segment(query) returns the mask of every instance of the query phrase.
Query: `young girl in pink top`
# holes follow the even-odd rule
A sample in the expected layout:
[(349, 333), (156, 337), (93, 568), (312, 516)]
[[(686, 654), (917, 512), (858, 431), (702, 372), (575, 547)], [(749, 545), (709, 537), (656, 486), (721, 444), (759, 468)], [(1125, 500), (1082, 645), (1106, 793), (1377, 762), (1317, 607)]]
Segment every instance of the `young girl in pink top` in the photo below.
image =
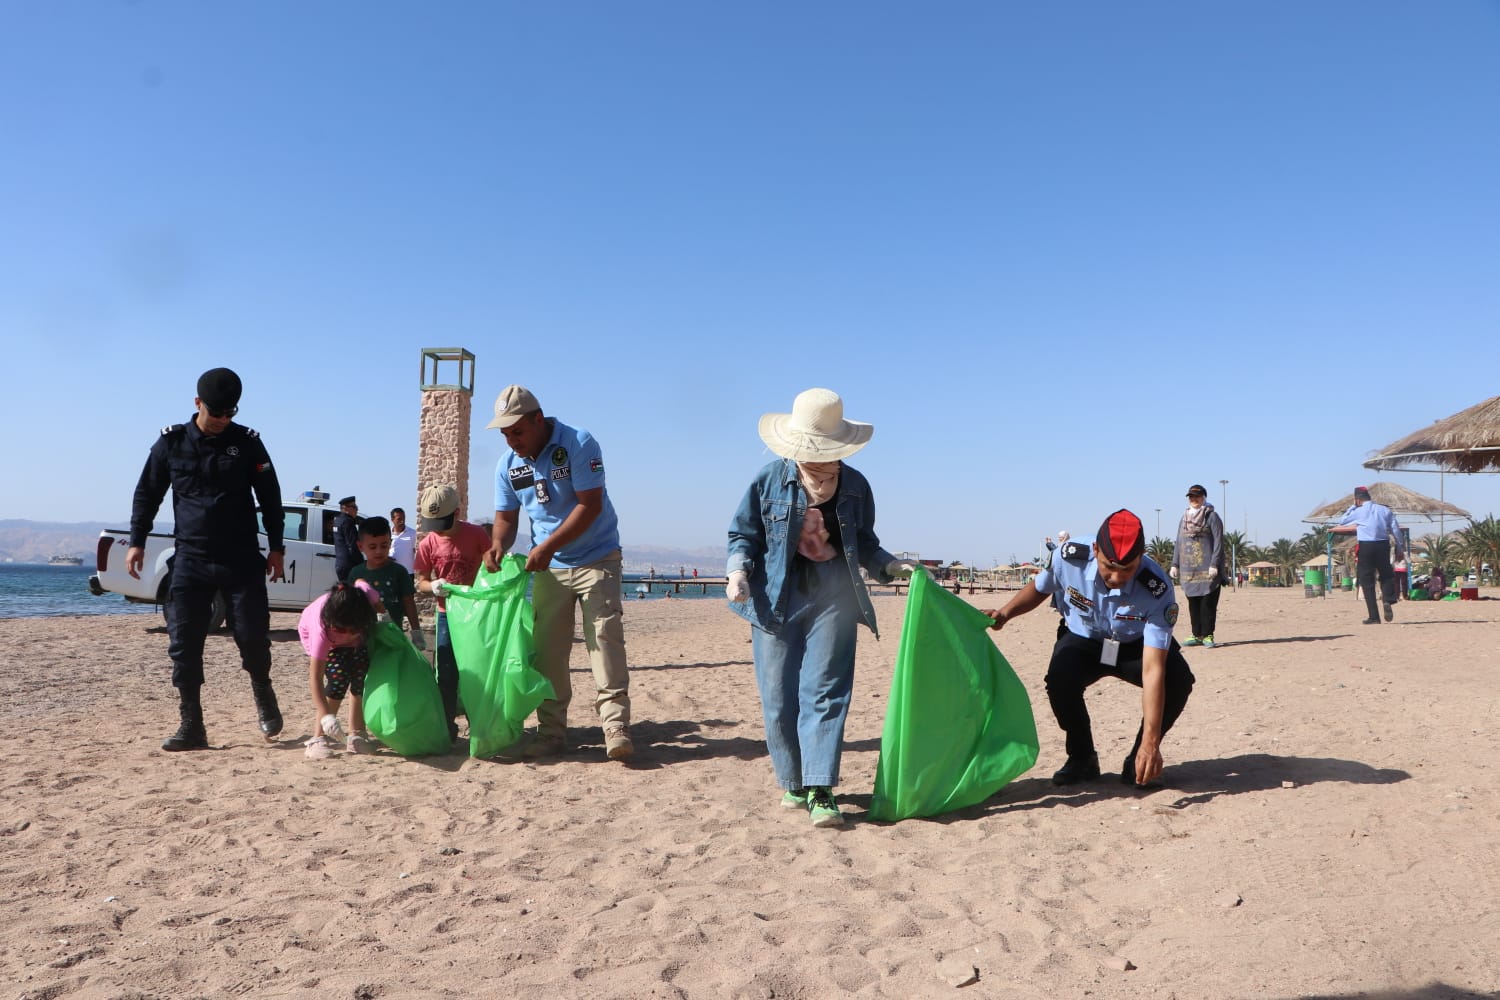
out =
[(373, 752), (375, 746), (366, 731), (362, 708), (365, 677), (369, 667), (368, 639), (383, 609), (377, 590), (362, 579), (352, 584), (338, 583), (302, 611), (298, 628), (301, 643), (309, 658), (310, 688), (315, 709), (314, 737), (306, 743), (306, 757), (316, 760), (328, 759), (345, 736), (337, 717), (345, 693), (350, 694), (351, 714), (347, 750), (356, 754)]

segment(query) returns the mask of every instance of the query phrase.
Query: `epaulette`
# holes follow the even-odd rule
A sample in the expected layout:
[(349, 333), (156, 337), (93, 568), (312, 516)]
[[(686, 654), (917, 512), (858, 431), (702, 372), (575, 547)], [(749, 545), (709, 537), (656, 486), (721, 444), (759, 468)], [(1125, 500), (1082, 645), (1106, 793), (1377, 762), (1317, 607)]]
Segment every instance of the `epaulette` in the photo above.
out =
[(246, 427), (242, 427), (242, 428), (247, 437), (259, 439), (258, 431), (252, 428)]
[(1160, 598), (1165, 594), (1168, 588), (1167, 582), (1153, 570), (1148, 568), (1143, 564), (1135, 579), (1143, 584), (1154, 597)]
[(1066, 561), (1081, 565), (1086, 564), (1090, 557), (1090, 547), (1079, 542), (1071, 541), (1063, 545), (1062, 556)]
[(186, 426), (185, 424), (177, 424), (173, 425), (168, 425), (162, 428), (161, 432), (162, 436), (166, 436), (176, 432), (184, 430)]

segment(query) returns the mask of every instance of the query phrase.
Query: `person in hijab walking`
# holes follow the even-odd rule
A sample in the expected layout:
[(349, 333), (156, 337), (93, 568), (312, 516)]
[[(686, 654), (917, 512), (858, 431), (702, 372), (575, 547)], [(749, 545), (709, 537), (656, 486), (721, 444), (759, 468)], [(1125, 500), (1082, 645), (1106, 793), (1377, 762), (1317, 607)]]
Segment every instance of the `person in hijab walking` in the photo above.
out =
[(1220, 589), (1226, 579), (1223, 523), (1207, 496), (1205, 487), (1195, 483), (1187, 491), (1188, 506), (1180, 519), (1169, 572), (1173, 581), (1179, 584), (1188, 601), (1192, 636), (1180, 645), (1213, 648)]
[(762, 704), (767, 744), (785, 808), (807, 810), (815, 827), (837, 827), (844, 822), (831, 790), (838, 784), (842, 741), (852, 692), (857, 627), (861, 622), (877, 635), (874, 610), (860, 568), (881, 583), (910, 576), (914, 567), (882, 548), (874, 529), (875, 503), (865, 476), (843, 462), (871, 440), (873, 425), (844, 419), (842, 399), (830, 389), (812, 388), (797, 395), (791, 412), (762, 415), (758, 433), (778, 459), (760, 470), (741, 501), (728, 530), (727, 593), (732, 609), (751, 624), (755, 671)]

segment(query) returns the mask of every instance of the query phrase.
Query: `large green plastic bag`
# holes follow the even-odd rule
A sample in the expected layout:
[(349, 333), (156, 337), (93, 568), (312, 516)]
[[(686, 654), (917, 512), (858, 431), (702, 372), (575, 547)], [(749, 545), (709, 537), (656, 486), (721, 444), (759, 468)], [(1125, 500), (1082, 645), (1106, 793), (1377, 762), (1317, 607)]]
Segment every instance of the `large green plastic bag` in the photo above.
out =
[(414, 647), (398, 625), (386, 621), (378, 625), (369, 640), (370, 666), (366, 676), (363, 708), (366, 726), (384, 744), (403, 756), (446, 753), (450, 747), (446, 715), (431, 665)]
[(993, 621), (920, 571), (913, 575), (885, 721), (870, 814), (872, 819), (894, 821), (911, 817), (936, 815), (981, 802), (1034, 765), (1040, 748), (1028, 693), (986, 631)]
[(499, 571), (493, 574), (481, 567), (473, 586), (448, 585), (445, 596), (448, 625), (458, 669), (460, 695), (469, 724), (470, 756), (475, 758), (488, 757), (517, 742), (523, 733), (525, 720), (544, 700), (556, 697), (552, 685), (534, 668), (533, 609), (524, 597), (529, 579), (522, 555), (508, 555), (501, 560)]

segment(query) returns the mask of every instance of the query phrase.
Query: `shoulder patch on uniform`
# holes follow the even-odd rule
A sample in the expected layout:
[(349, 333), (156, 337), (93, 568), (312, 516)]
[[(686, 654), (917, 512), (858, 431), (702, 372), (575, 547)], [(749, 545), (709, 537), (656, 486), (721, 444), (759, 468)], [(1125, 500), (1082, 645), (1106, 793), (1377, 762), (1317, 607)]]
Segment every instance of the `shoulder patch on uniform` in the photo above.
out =
[(1179, 616), (1179, 605), (1174, 602), (1165, 609), (1164, 616), (1168, 626), (1175, 626)]
[(1064, 559), (1070, 562), (1081, 564), (1086, 564), (1090, 555), (1089, 547), (1077, 542), (1069, 542), (1063, 547), (1062, 554)]
[(1166, 581), (1152, 570), (1143, 567), (1138, 573), (1136, 579), (1143, 584), (1152, 595), (1158, 598), (1164, 595), (1168, 588)]

